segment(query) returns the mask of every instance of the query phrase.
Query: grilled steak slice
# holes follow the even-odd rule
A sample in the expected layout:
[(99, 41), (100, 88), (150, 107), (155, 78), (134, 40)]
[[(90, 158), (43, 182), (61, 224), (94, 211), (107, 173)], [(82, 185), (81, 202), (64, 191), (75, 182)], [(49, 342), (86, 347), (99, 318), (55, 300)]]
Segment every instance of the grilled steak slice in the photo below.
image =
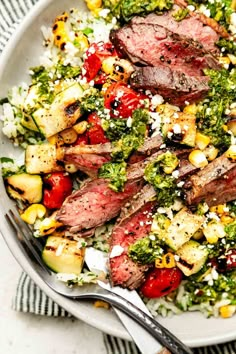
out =
[(158, 92), (158, 94), (162, 95), (165, 99), (174, 104), (179, 105), (183, 105), (186, 101), (190, 102), (194, 102), (199, 100), (203, 98), (207, 93), (209, 89), (208, 82), (208, 77), (204, 76), (189, 76), (185, 74), (178, 71), (172, 70), (171, 68), (163, 66), (155, 67), (146, 66), (144, 67), (136, 68), (136, 71), (132, 74), (130, 83), (132, 87), (136, 88), (149, 89), (154, 93)]
[(180, 21), (176, 21), (172, 15), (180, 8), (176, 5), (174, 9), (175, 10), (166, 12), (164, 14), (158, 15), (152, 13), (145, 17), (141, 17), (137, 16), (132, 19), (132, 23), (140, 24), (141, 23), (157, 25), (161, 26), (181, 36), (187, 37), (199, 42), (203, 45), (205, 50), (213, 53), (217, 53), (218, 49), (215, 45), (219, 38), (219, 37), (215, 30), (210, 27), (205, 25), (195, 17), (188, 17)]
[(70, 227), (69, 231), (75, 233), (82, 230), (96, 227), (103, 224), (118, 215), (122, 207), (127, 201), (129, 199), (141, 189), (143, 185), (143, 181), (135, 182), (128, 182), (125, 186), (124, 192), (116, 193), (109, 188), (109, 182), (103, 179), (98, 179), (87, 182), (82, 188), (71, 195), (65, 200), (61, 208), (57, 214), (57, 220)]
[[(229, 35), (225, 28), (218, 23), (217, 21), (212, 18), (207, 17), (207, 16), (202, 13), (193, 11), (189, 11), (189, 15), (197, 19), (203, 23), (204, 25), (209, 26), (222, 37), (224, 38), (228, 38), (229, 36)], [(183, 8), (186, 8), (189, 4), (184, 0), (174, 0), (175, 4)]]
[(128, 288), (132, 290), (137, 288), (141, 285), (145, 278), (145, 271), (147, 271), (149, 267), (148, 265), (140, 265), (132, 261), (128, 256), (128, 250), (129, 246), (139, 239), (143, 238), (149, 234), (151, 227), (152, 219), (152, 215), (151, 213), (154, 206), (154, 202), (150, 202), (145, 205), (139, 210), (129, 218), (118, 224), (114, 227), (111, 239), (111, 252), (114, 246), (120, 246), (124, 249), (122, 254), (118, 256), (110, 258), (110, 272), (111, 280), (114, 286), (119, 285), (123, 287)]
[(186, 200), (189, 205), (193, 205), (197, 204), (202, 201), (204, 201), (210, 206), (221, 204), (236, 199), (236, 163), (231, 161), (223, 154), (208, 165), (202, 170), (192, 176), (188, 180), (185, 185), (186, 190)]
[(66, 154), (63, 160), (67, 163), (71, 163), (75, 165), (79, 170), (85, 172), (89, 177), (94, 178), (97, 176), (99, 168), (105, 163), (111, 160), (110, 159), (110, 158), (105, 157), (105, 156), (93, 154), (77, 154), (74, 153), (70, 154)]
[(130, 59), (133, 63), (154, 66), (164, 65), (175, 70), (185, 73), (192, 76), (198, 76), (202, 75), (202, 70), (205, 68), (219, 69), (219, 65), (216, 59), (209, 53), (205, 51), (202, 45), (198, 42), (183, 36), (178, 35), (159, 25), (142, 23), (138, 24), (133, 23), (125, 26), (120, 29), (112, 31), (110, 37), (111, 40), (117, 49)]

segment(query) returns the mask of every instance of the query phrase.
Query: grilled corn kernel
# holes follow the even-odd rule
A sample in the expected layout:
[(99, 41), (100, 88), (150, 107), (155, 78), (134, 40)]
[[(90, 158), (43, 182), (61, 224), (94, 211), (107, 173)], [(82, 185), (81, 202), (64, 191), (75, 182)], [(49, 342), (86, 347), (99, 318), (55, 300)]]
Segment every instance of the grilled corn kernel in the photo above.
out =
[(170, 252), (169, 252), (162, 257), (164, 267), (167, 268), (172, 268), (176, 266), (176, 262), (174, 256), (174, 254)]
[(74, 35), (76, 36), (74, 40), (73, 44), (80, 49), (80, 51), (84, 52), (88, 49), (89, 45), (89, 42), (87, 37), (82, 32), (78, 32)]
[(42, 235), (47, 235), (51, 234), (58, 228), (62, 226), (63, 226), (63, 224), (57, 221), (52, 217), (47, 217), (49, 218), (45, 218), (41, 223), (39, 229), (39, 233)]
[(226, 204), (218, 204), (220, 205), (210, 207), (210, 212), (213, 212), (219, 215), (225, 214), (227, 210), (226, 208)]
[(53, 145), (60, 146), (64, 145), (64, 141), (62, 137), (61, 138), (60, 134), (56, 134), (52, 136), (47, 139), (49, 143)]
[(208, 161), (212, 161), (217, 157), (219, 150), (212, 145), (210, 145), (205, 149), (203, 150), (205, 151), (203, 151)]
[(231, 145), (227, 151), (225, 153), (226, 156), (229, 160), (236, 161), (236, 145)]
[(210, 137), (207, 136), (199, 132), (197, 132), (196, 137), (195, 144), (196, 142), (197, 147), (201, 150), (203, 150), (209, 145), (210, 141)]
[(117, 57), (109, 57), (104, 60), (103, 61), (102, 65), (102, 69), (108, 76), (109, 74), (109, 78), (115, 81), (122, 81), (127, 82), (132, 73), (133, 73), (134, 69), (131, 63), (125, 59), (121, 59)]
[(61, 136), (65, 144), (73, 144), (77, 139), (78, 135), (76, 131), (73, 128), (69, 128), (65, 130), (61, 132), (60, 131), (60, 136)]
[(233, 316), (235, 314), (236, 310), (236, 305), (224, 305), (226, 306), (221, 306), (219, 310), (220, 316), (224, 318), (229, 318)]
[(27, 223), (32, 225), (33, 224), (34, 224), (37, 218), (42, 218), (46, 213), (46, 209), (44, 205), (40, 204), (33, 204), (29, 206), (21, 215), (22, 220), (23, 220)]
[(225, 226), (226, 225), (233, 222), (235, 220), (233, 218), (227, 215), (222, 215), (220, 221), (221, 219), (221, 224), (222, 222)]
[(72, 164), (65, 164), (65, 171), (69, 173), (74, 173), (78, 171), (79, 169), (76, 165)]
[(94, 306), (97, 308), (102, 308), (109, 309), (110, 307), (110, 306), (107, 302), (99, 300), (98, 300), (94, 302)]
[(68, 14), (66, 13), (64, 13), (64, 14), (56, 18), (56, 19), (52, 28), (54, 36), (54, 44), (62, 50), (64, 50), (66, 43), (70, 42), (70, 40), (68, 32), (66, 28), (65, 22), (66, 22), (68, 18)]
[(184, 108), (183, 112), (187, 114), (191, 114), (195, 115), (197, 112), (197, 106), (194, 104), (190, 105), (189, 105)]
[(226, 234), (224, 229), (224, 225), (222, 223), (218, 222), (209, 222), (203, 229), (203, 231), (204, 235), (209, 243), (213, 244), (217, 242), (219, 238), (223, 238)]
[(163, 259), (161, 258), (157, 258), (155, 261), (155, 267), (158, 268), (164, 268), (163, 261)]
[(88, 122), (86, 121), (82, 121), (73, 126), (73, 128), (76, 132), (78, 134), (82, 134), (86, 131), (88, 124)]
[(90, 11), (93, 11), (99, 8), (101, 8), (102, 4), (102, 0), (86, 0), (86, 2), (87, 6)]
[(220, 57), (219, 60), (220, 64), (222, 64), (225, 69), (228, 69), (230, 64), (230, 58), (228, 57)]
[(206, 166), (207, 166), (208, 162), (204, 153), (200, 150), (193, 150), (189, 155), (189, 160), (191, 164), (198, 168), (202, 168)]

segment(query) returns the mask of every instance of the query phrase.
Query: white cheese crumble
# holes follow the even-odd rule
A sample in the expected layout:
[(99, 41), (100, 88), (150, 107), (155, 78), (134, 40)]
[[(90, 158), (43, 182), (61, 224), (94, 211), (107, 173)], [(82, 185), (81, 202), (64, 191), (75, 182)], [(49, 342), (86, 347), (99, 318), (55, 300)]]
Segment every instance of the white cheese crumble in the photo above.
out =
[(112, 249), (110, 254), (110, 258), (113, 258), (119, 256), (124, 252), (124, 248), (119, 245), (115, 245)]

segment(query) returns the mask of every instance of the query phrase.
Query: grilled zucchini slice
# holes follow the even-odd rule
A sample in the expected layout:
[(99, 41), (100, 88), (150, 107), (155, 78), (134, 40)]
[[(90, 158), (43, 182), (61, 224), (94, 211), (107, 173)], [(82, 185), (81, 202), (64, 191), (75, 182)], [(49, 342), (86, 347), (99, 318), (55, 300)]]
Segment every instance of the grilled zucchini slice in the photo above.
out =
[(187, 276), (189, 276), (198, 272), (202, 267), (205, 263), (208, 257), (208, 252), (206, 248), (198, 243), (198, 242), (191, 240), (187, 242), (182, 246), (182, 247), (177, 250), (176, 254), (179, 258), (178, 262), (177, 260), (177, 265), (182, 272)]
[(21, 200), (30, 204), (37, 203), (41, 202), (42, 196), (42, 178), (38, 175), (32, 175), (25, 173), (21, 173), (23, 174), (17, 174), (10, 176), (6, 178), (5, 179), (6, 188), (9, 195), (14, 199)]
[(85, 248), (78, 248), (78, 242), (76, 241), (65, 238), (53, 236), (49, 236), (47, 240), (46, 244), (42, 253), (42, 258), (45, 263), (49, 268), (58, 273), (63, 273), (74, 274), (78, 275), (81, 273), (84, 261)]

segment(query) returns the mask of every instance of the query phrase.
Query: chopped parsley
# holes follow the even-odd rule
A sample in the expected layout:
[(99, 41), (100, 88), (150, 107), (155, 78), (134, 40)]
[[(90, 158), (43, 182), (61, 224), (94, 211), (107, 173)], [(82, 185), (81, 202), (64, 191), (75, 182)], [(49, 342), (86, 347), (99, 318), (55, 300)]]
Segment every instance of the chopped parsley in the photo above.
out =
[(190, 11), (186, 8), (182, 9), (180, 9), (175, 12), (174, 12), (172, 16), (174, 17), (177, 22), (180, 22), (181, 21), (188, 16), (189, 12)]
[(127, 180), (126, 175), (126, 162), (122, 161), (124, 162), (110, 162), (103, 164), (99, 171), (99, 177), (102, 178), (109, 179), (110, 181), (109, 187), (116, 192), (119, 192), (123, 190), (124, 185)]
[(85, 91), (81, 101), (81, 109), (83, 112), (84, 113), (88, 112), (89, 113), (96, 111), (97, 111), (98, 115), (104, 115), (104, 99), (99, 90), (95, 88), (92, 88)]
[(223, 50), (224, 54), (226, 53), (230, 53), (231, 54), (236, 55), (236, 43), (234, 41), (225, 39), (223, 38), (221, 38), (217, 43), (216, 41), (216, 45)]
[(224, 69), (217, 71), (210, 69), (208, 69), (203, 72), (211, 78), (209, 83), (210, 89), (206, 98), (198, 105), (197, 120), (198, 128), (205, 134), (211, 137), (211, 143), (221, 150), (226, 150), (229, 146), (231, 142), (230, 136), (224, 128), (224, 125), (227, 121), (226, 111), (235, 100), (236, 76), (236, 72), (235, 68), (230, 71)]
[(148, 236), (138, 240), (133, 244), (129, 247), (128, 255), (132, 260), (141, 264), (149, 264), (154, 262), (156, 258), (161, 258), (161, 255), (162, 257), (164, 251), (160, 244), (160, 242), (157, 238), (153, 239)]
[(171, 175), (165, 173), (165, 168), (172, 166), (176, 166), (176, 160), (178, 161), (177, 157), (171, 152), (167, 152), (158, 156), (154, 161), (149, 163), (146, 167), (144, 172), (145, 178), (150, 184), (152, 184), (157, 192), (157, 195), (159, 206), (163, 206), (168, 207), (173, 204), (178, 194), (178, 191), (176, 183), (176, 179)]
[(142, 0), (144, 1), (138, 0), (103, 0), (103, 6), (110, 9), (112, 15), (118, 18), (123, 22), (127, 22), (133, 17), (137, 15), (142, 16), (152, 12), (156, 12), (157, 13), (171, 9), (173, 5), (173, 0)]

